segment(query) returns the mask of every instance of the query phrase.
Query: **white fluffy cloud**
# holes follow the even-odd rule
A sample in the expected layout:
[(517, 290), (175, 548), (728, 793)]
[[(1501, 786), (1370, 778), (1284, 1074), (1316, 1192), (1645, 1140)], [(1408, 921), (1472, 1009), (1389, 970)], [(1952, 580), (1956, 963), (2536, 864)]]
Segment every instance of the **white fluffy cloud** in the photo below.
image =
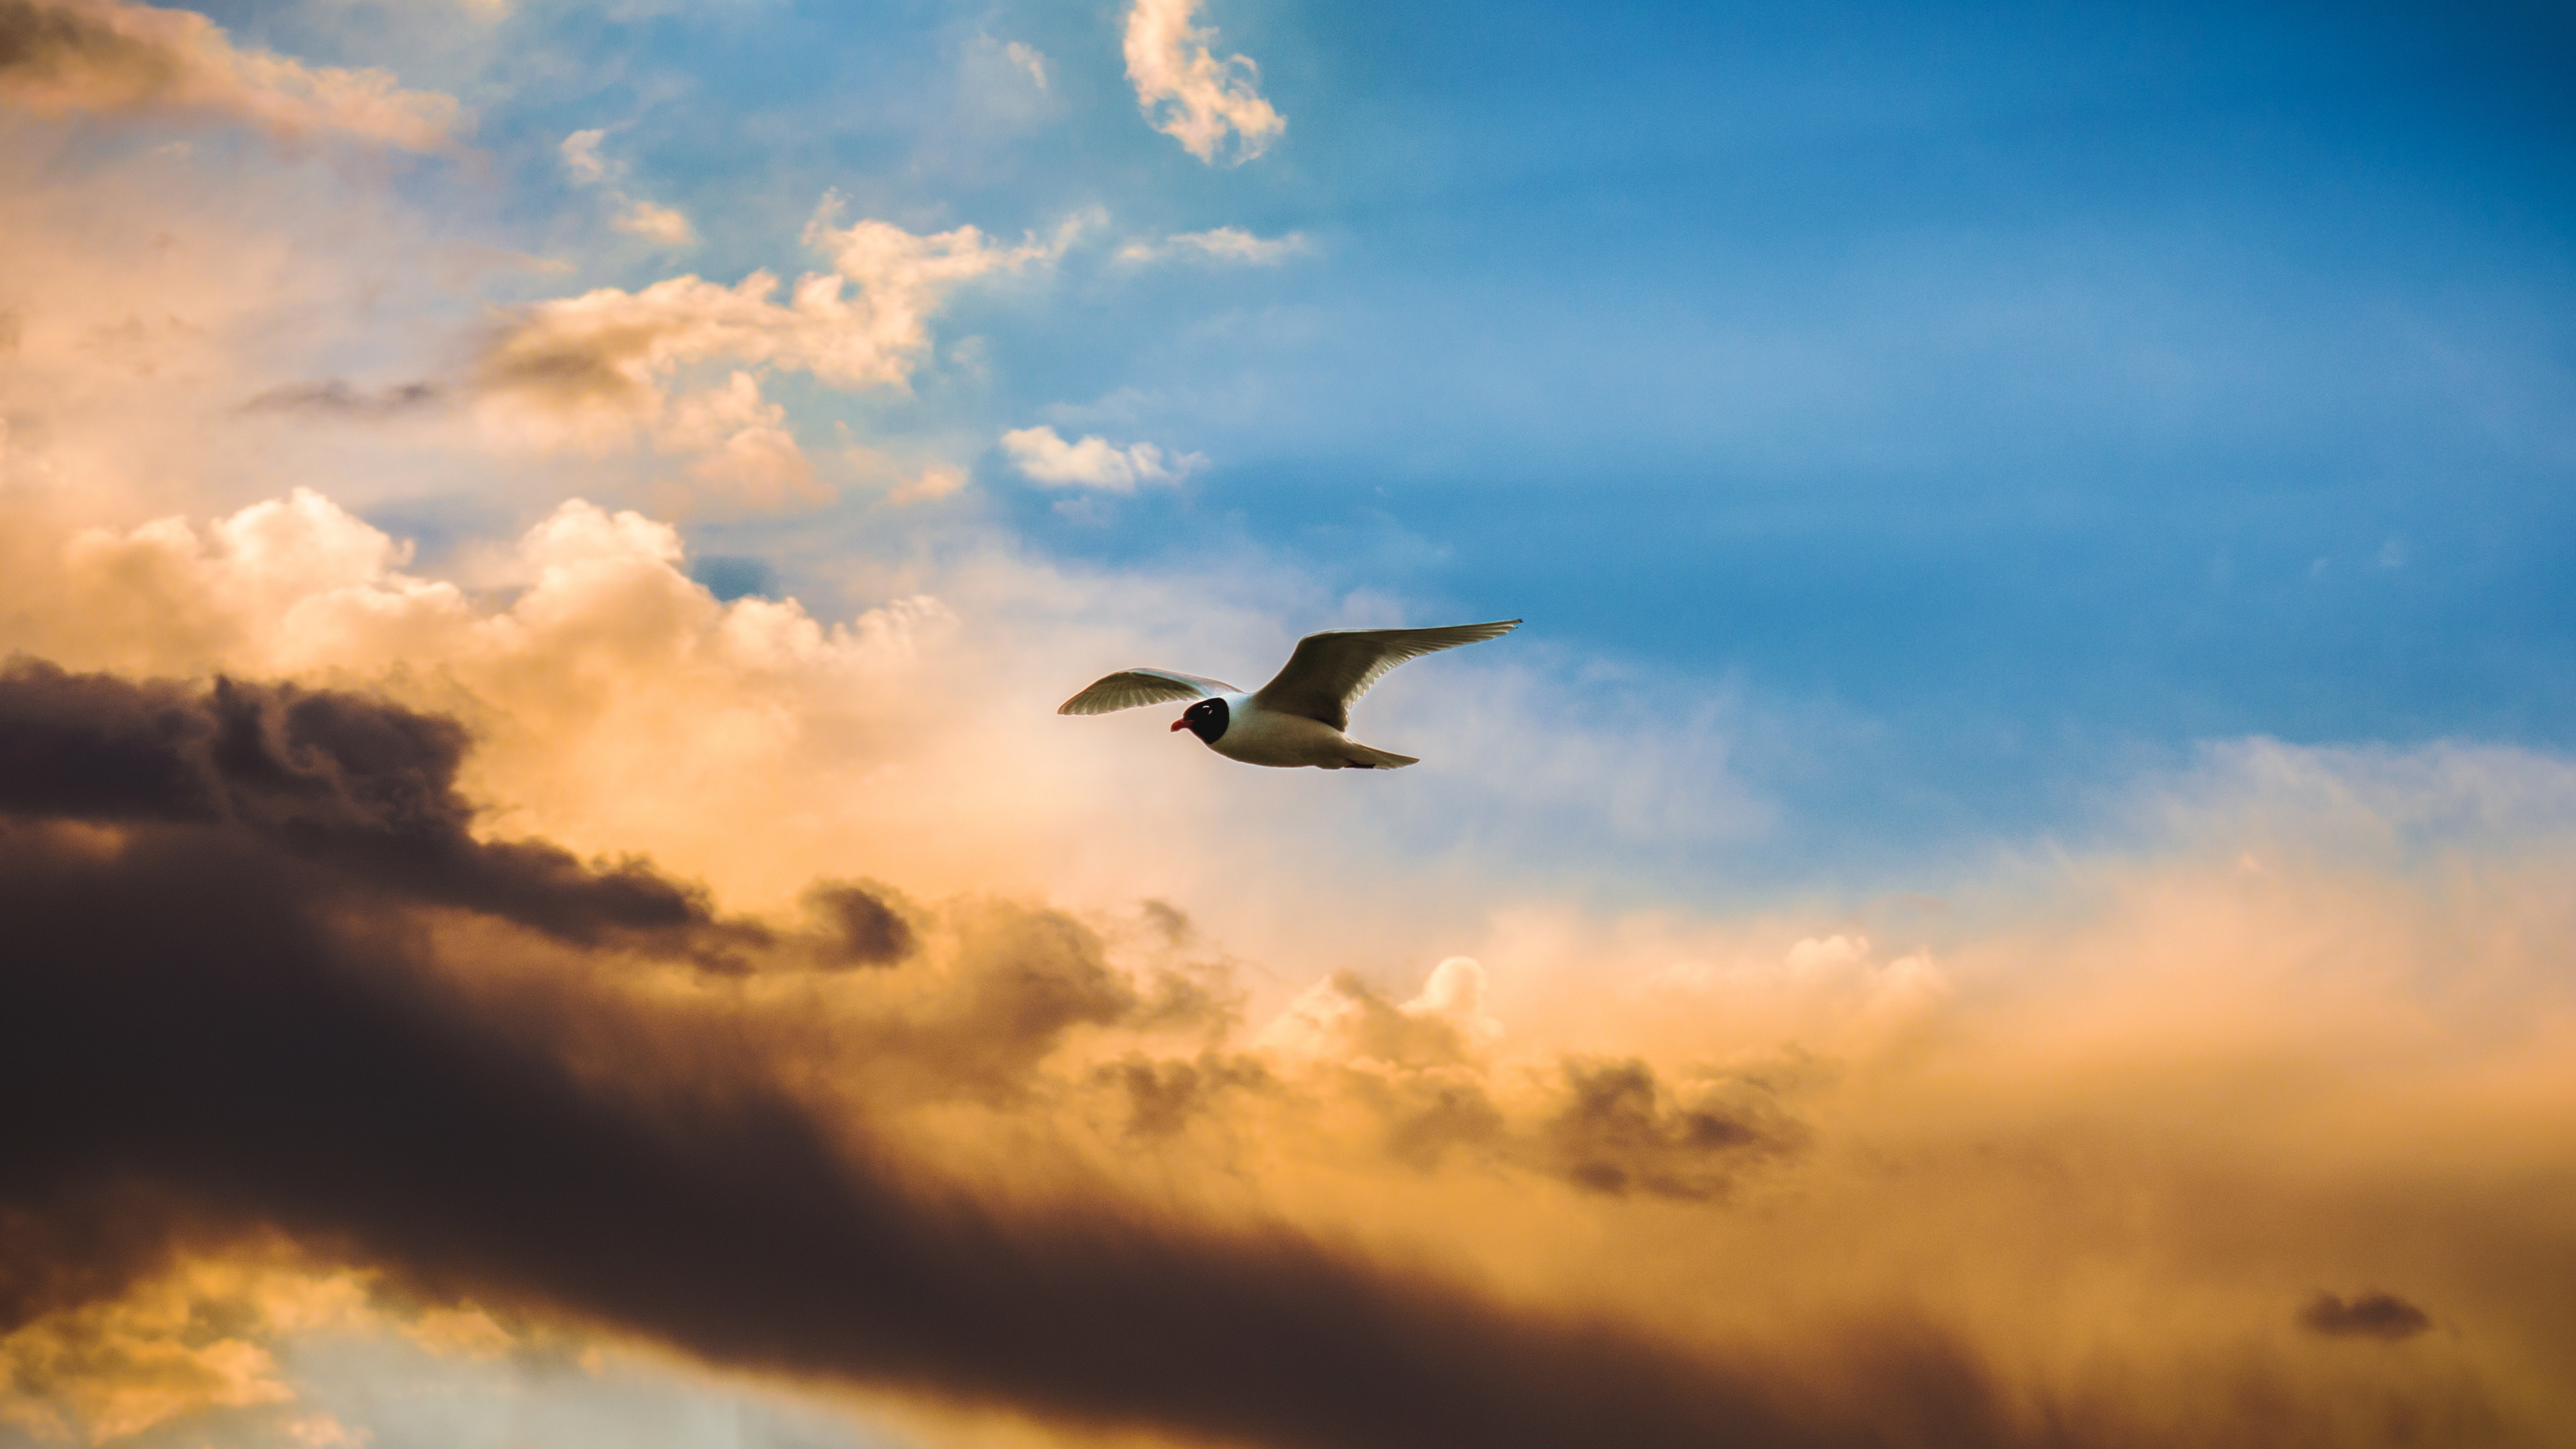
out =
[[(479, 415), (494, 436), (523, 445), (602, 452), (644, 439), (663, 452), (705, 452), (691, 476), (722, 484), (735, 501), (772, 505), (824, 497), (785, 424), (784, 409), (758, 400), (758, 369), (799, 371), (842, 389), (902, 388), (931, 346), (930, 318), (952, 286), (970, 280), (1057, 257), (1088, 218), (1077, 218), (1050, 239), (1000, 245), (972, 226), (921, 236), (875, 219), (834, 226), (830, 200), (806, 230), (805, 240), (831, 258), (832, 270), (800, 276), (782, 301), (778, 277), (760, 270), (731, 287), (686, 274), (631, 291), (613, 287), (535, 304), (510, 317), (486, 342), (475, 379)], [(747, 365), (710, 389), (681, 391), (689, 371), (715, 362)], [(937, 497), (953, 479), (925, 474), (909, 498)], [(685, 234), (686, 219), (670, 212), (669, 231)]]
[(1119, 260), (1142, 263), (1174, 258), (1201, 262), (1263, 266), (1275, 265), (1312, 249), (1303, 233), (1291, 232), (1275, 238), (1263, 238), (1241, 228), (1226, 226), (1199, 232), (1174, 234), (1157, 241), (1139, 239), (1123, 245), (1117, 253)]
[(1050, 425), (1007, 431), (1002, 437), (1001, 444), (1020, 474), (1043, 486), (1090, 488), (1130, 494), (1142, 483), (1175, 482), (1206, 463), (1204, 455), (1193, 453), (1169, 455), (1157, 445), (1141, 442), (1123, 447), (1096, 435), (1069, 444)]
[(1230, 131), (1237, 137), (1236, 162), (1254, 159), (1286, 130), (1286, 119), (1258, 92), (1256, 63), (1239, 53), (1220, 60), (1209, 49), (1215, 32), (1192, 25), (1200, 0), (1135, 0), (1128, 14), (1124, 43), (1125, 60), (1142, 110), (1155, 128), (1176, 138), (1192, 155), (1212, 164)]
[(326, 132), (422, 152), (447, 148), (467, 125), (458, 101), (444, 94), (403, 90), (387, 70), (311, 66), (270, 52), (236, 48), (222, 28), (199, 13), (107, 0), (11, 0), (0, 8), (0, 100), (43, 114), (152, 111), (212, 113), (291, 137)]
[(928, 318), (953, 284), (1058, 256), (1072, 231), (1011, 246), (994, 243), (972, 225), (921, 236), (874, 219), (836, 228), (828, 199), (804, 238), (832, 259), (832, 271), (801, 276), (782, 303), (776, 275), (759, 270), (731, 287), (685, 274), (633, 292), (609, 287), (526, 307), (491, 339), (482, 360), (480, 384), (495, 414), (551, 436), (592, 443), (620, 438), (663, 411), (665, 380), (688, 364), (724, 359), (803, 371), (840, 388), (903, 387), (930, 344)]

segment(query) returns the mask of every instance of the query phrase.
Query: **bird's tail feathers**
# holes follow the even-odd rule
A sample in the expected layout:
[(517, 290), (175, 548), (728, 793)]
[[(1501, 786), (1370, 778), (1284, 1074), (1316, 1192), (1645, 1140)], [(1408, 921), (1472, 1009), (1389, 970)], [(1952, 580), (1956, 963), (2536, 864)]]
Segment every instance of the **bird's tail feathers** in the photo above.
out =
[(1346, 746), (1348, 764), (1355, 768), (1396, 769), (1418, 763), (1418, 759), (1352, 743)]

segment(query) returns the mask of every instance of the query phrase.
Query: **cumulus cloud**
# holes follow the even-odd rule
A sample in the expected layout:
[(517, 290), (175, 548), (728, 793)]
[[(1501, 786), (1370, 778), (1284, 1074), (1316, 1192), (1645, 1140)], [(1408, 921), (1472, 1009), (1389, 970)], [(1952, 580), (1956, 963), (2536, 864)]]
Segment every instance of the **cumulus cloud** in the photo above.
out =
[(782, 302), (778, 277), (759, 271), (730, 287), (685, 275), (631, 292), (613, 287), (531, 305), (503, 318), (484, 341), (474, 378), (479, 413), (499, 436), (538, 446), (606, 450), (644, 436), (666, 451), (709, 450), (693, 471), (744, 501), (770, 505), (824, 497), (776, 406), (758, 401), (756, 375), (737, 369), (721, 385), (674, 397), (671, 385), (687, 368), (720, 361), (805, 372), (839, 389), (903, 388), (931, 345), (928, 320), (950, 288), (968, 280), (1014, 270), (1059, 255), (1081, 223), (1071, 223), (1053, 239), (999, 245), (972, 226), (921, 236), (873, 219), (836, 227), (829, 200), (806, 231), (806, 241), (831, 257), (832, 271), (801, 276)]
[(1157, 241), (1139, 239), (1122, 245), (1117, 254), (1119, 260), (1142, 263), (1172, 258), (1212, 263), (1263, 266), (1276, 265), (1310, 250), (1306, 236), (1293, 231), (1274, 238), (1263, 238), (1240, 228), (1226, 226), (1200, 232), (1172, 234)]
[(1001, 438), (1003, 449), (1021, 475), (1043, 486), (1088, 488), (1123, 494), (1133, 493), (1140, 484), (1176, 482), (1206, 463), (1204, 455), (1193, 453), (1169, 455), (1157, 445), (1141, 442), (1121, 447), (1095, 435), (1069, 444), (1049, 425), (1006, 431)]
[(1210, 48), (1215, 32), (1193, 25), (1201, 0), (1134, 0), (1127, 17), (1124, 46), (1127, 70), (1143, 112), (1156, 129), (1174, 137), (1193, 155), (1212, 165), (1230, 132), (1238, 141), (1233, 159), (1238, 164), (1261, 155), (1286, 129), (1286, 119), (1258, 92), (1256, 63), (1239, 54), (1217, 60)]
[(208, 113), (260, 127), (282, 137), (333, 134), (421, 152), (452, 147), (466, 120), (456, 100), (442, 94), (402, 90), (391, 72), (308, 66), (289, 57), (235, 47), (223, 30), (201, 14), (111, 0), (0, 0), (0, 100), (43, 114), (160, 111)]
[(756, 507), (774, 508), (797, 502), (827, 502), (832, 493), (818, 482), (809, 461), (786, 426), (786, 408), (764, 400), (756, 379), (748, 372), (734, 371), (723, 384), (679, 395), (653, 424), (653, 442), (664, 451), (694, 455), (689, 474), (710, 490)]

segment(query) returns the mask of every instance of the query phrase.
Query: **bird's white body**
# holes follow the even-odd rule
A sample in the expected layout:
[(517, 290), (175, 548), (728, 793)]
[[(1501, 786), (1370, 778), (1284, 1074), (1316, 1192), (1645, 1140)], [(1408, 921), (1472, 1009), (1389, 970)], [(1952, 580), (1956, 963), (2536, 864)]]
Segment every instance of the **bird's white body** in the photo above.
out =
[(1392, 762), (1414, 763), (1410, 758), (1392, 755), (1352, 741), (1340, 730), (1308, 717), (1262, 708), (1249, 692), (1218, 696), (1228, 705), (1227, 729), (1208, 746), (1217, 753), (1243, 763), (1272, 767), (1367, 768), (1393, 768)]
[(1498, 637), (1519, 625), (1518, 619), (1416, 629), (1331, 630), (1304, 636), (1279, 674), (1259, 690), (1246, 692), (1222, 681), (1158, 668), (1135, 668), (1102, 677), (1059, 707), (1062, 715), (1102, 714), (1160, 702), (1192, 701), (1170, 730), (1188, 730), (1218, 754), (1239, 762), (1270, 767), (1391, 770), (1417, 763), (1416, 759), (1361, 744), (1346, 736), (1350, 705), (1396, 665), (1422, 655)]

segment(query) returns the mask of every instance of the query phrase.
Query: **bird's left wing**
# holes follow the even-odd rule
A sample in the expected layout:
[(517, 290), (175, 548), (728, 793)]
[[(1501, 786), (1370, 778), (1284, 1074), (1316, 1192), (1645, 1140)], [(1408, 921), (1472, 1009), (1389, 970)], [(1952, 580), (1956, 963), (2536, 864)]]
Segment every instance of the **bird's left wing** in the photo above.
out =
[(1157, 669), (1139, 668), (1106, 675), (1064, 703), (1057, 713), (1065, 715), (1095, 715), (1164, 702), (1201, 699), (1236, 691), (1234, 686), (1217, 680)]
[(1348, 707), (1396, 665), (1425, 654), (1498, 637), (1521, 623), (1516, 620), (1416, 629), (1324, 631), (1301, 638), (1285, 668), (1254, 695), (1255, 702), (1265, 708), (1318, 720), (1338, 730), (1348, 728)]

